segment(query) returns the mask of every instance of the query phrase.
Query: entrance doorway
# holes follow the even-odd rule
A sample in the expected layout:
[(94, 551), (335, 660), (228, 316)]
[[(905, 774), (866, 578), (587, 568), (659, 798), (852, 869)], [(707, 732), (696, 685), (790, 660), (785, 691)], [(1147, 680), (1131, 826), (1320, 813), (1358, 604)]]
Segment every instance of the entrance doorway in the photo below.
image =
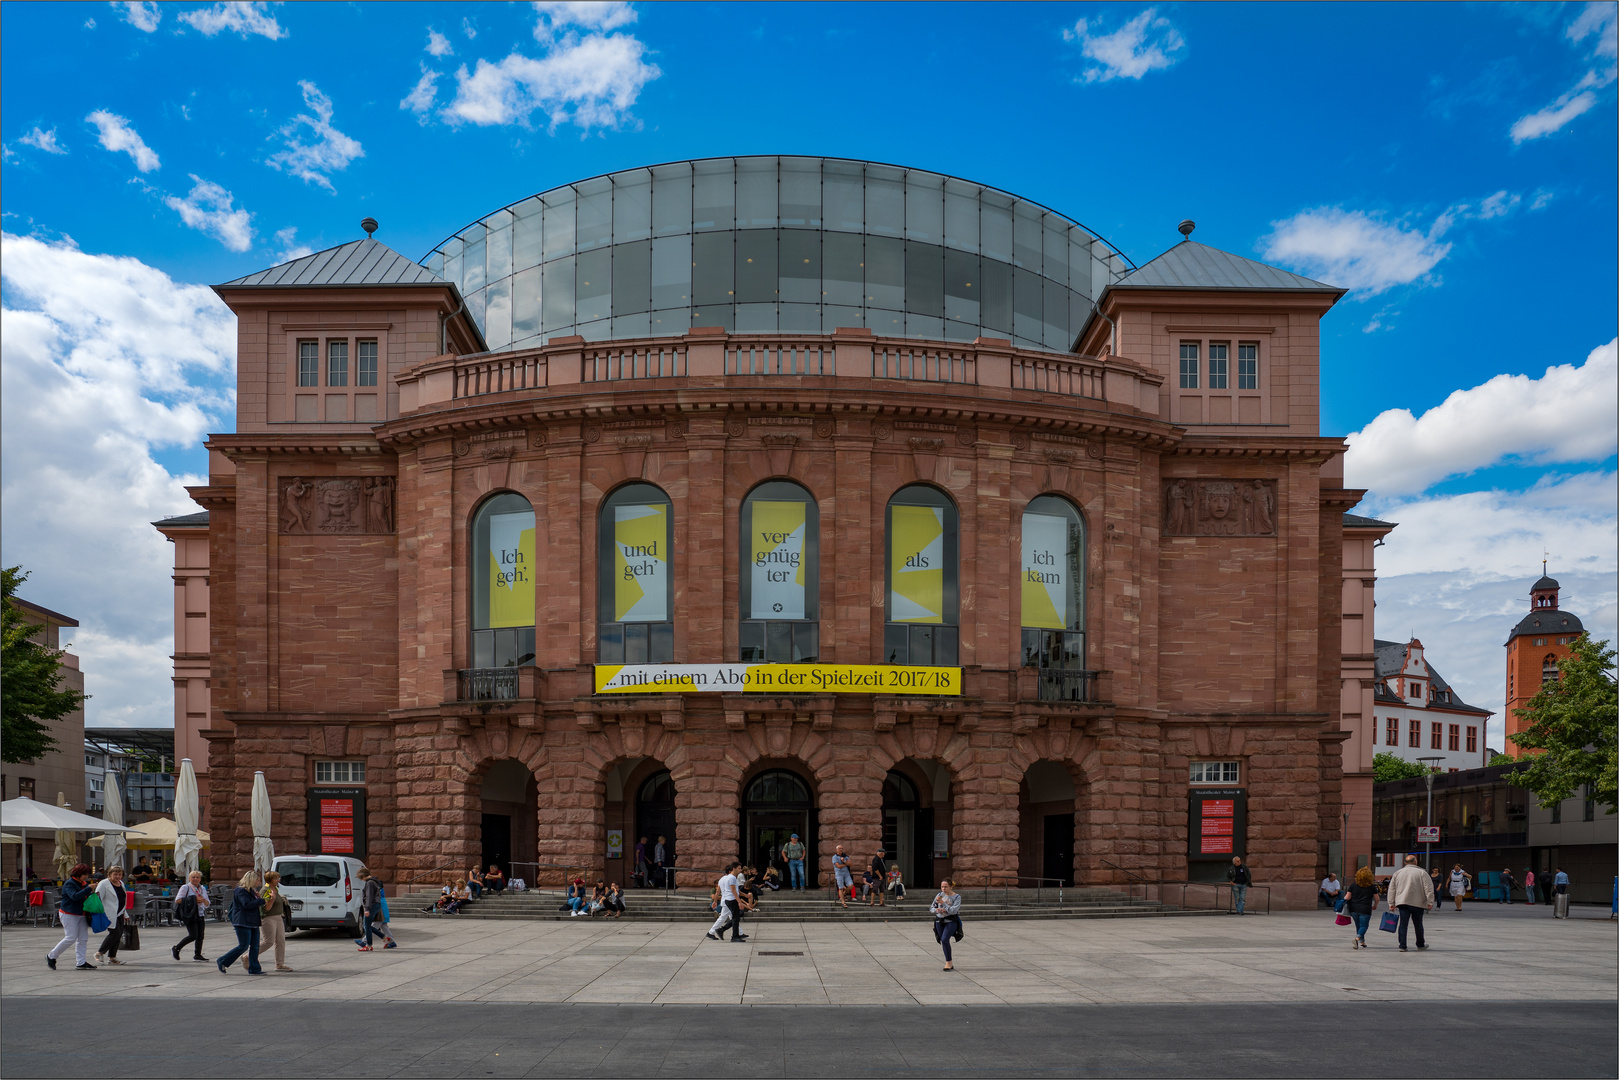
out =
[(1029, 766), (1020, 788), (1019, 886), (1031, 888), (1038, 884), (1047, 887), (1060, 883), (1065, 886), (1073, 885), (1076, 794), (1073, 778), (1066, 766), (1056, 761), (1040, 760)]
[(788, 867), (780, 852), (795, 832), (806, 847), (806, 873), (809, 883), (813, 885), (817, 878), (815, 809), (809, 786), (800, 776), (788, 770), (778, 769), (762, 773), (747, 784), (741, 810), (742, 860), (762, 871), (773, 866), (785, 881), (790, 880)]
[(934, 813), (932, 806), (924, 805), (915, 783), (901, 772), (892, 770), (887, 774), (882, 791), (883, 846), (890, 860), (901, 872), (908, 888), (926, 888), (932, 885), (932, 849)]
[(521, 877), (530, 881), (534, 880), (537, 845), (537, 789), (532, 772), (520, 762), (509, 758), (493, 762), (485, 775), (481, 791), (481, 825), (480, 870), (496, 864), (508, 878)]
[[(662, 770), (649, 777), (641, 784), (636, 797), (634, 841), (629, 844), (633, 859), (633, 845), (643, 836), (647, 838), (648, 886), (662, 887), (666, 884), (664, 872), (657, 865), (656, 852), (661, 837), (664, 846), (662, 866), (677, 866), (675, 815), (675, 788), (669, 770)], [(631, 867), (631, 874), (639, 868)]]

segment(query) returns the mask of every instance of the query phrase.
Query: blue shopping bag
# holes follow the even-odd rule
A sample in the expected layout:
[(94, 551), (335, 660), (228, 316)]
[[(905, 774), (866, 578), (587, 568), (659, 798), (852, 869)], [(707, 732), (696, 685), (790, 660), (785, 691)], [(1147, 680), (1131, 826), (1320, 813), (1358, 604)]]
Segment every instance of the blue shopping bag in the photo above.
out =
[(1398, 933), (1399, 918), (1398, 914), (1392, 911), (1385, 911), (1382, 916), (1380, 923), (1380, 929), (1392, 933)]

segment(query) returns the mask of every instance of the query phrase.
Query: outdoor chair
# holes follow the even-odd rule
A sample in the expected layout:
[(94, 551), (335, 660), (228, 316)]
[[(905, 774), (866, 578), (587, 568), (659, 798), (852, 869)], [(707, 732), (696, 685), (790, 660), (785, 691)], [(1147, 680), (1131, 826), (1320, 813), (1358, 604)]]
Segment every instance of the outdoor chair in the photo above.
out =
[(0, 921), (9, 924), (23, 921), (28, 916), (27, 890), (18, 888), (4, 890), (0, 895)]

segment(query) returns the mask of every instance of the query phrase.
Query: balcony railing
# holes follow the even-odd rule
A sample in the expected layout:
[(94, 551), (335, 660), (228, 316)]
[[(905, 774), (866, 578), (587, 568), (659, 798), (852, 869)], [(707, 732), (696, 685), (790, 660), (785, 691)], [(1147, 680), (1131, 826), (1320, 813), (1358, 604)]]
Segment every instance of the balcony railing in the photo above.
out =
[(685, 377), (819, 377), (861, 378), (969, 386), (1031, 392), (1121, 404), (1156, 414), (1162, 376), (1135, 362), (1115, 356), (1093, 357), (1020, 350), (994, 338), (959, 344), (879, 337), (861, 332), (795, 336), (726, 334), (718, 329), (696, 328), (684, 337), (595, 344), (576, 338), (560, 339), (541, 348), (510, 353), (438, 358), (399, 375), (401, 413), (454, 401), (567, 386)]
[(479, 668), (461, 669), (458, 673), (459, 679), (457, 700), (465, 701), (517, 700), (519, 688), (518, 667), (503, 668)]
[(1039, 669), (1037, 678), (1038, 700), (1054, 702), (1097, 702), (1097, 678), (1100, 672), (1079, 670)]

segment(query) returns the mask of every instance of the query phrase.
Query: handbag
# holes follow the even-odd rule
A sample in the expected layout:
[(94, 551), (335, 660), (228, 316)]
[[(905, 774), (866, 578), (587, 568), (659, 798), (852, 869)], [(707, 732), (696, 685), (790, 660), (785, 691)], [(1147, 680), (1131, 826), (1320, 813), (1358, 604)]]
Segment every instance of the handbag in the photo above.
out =
[(103, 903), (100, 897), (96, 892), (92, 891), (83, 901), (82, 910), (87, 915), (104, 914), (104, 910)]
[(98, 934), (104, 932), (111, 926), (111, 922), (107, 918), (104, 913), (98, 912), (89, 916), (89, 925), (92, 932)]
[(1349, 925), (1353, 922), (1350, 917), (1340, 911), (1335, 917), (1335, 924), (1341, 926)]
[(141, 947), (138, 927), (132, 922), (123, 922), (122, 927), (122, 939), (119, 945), (120, 951), (139, 951)]
[(1380, 929), (1387, 932), (1393, 933), (1397, 933), (1399, 922), (1399, 915), (1393, 911), (1385, 911), (1380, 922)]

